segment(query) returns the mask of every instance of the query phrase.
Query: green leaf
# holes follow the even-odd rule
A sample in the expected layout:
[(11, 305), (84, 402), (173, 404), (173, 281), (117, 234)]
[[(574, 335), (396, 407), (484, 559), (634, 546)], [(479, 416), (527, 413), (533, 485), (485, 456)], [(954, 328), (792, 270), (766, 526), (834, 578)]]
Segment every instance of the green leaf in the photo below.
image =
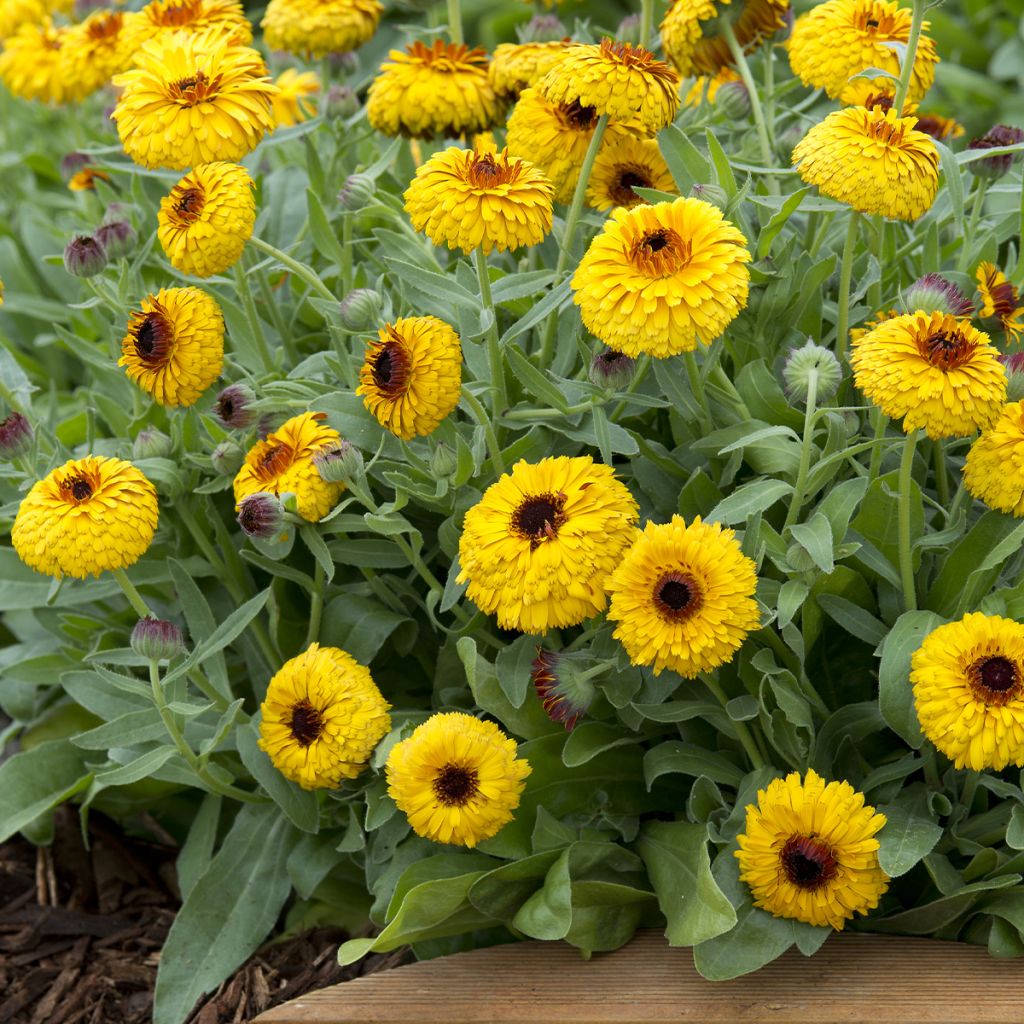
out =
[(4, 842), (42, 814), (84, 789), (93, 778), (85, 769), (83, 753), (63, 739), (57, 739), (34, 747), (13, 756), (0, 767), (0, 842)]
[(788, 220), (811, 190), (808, 186), (785, 198), (782, 207), (771, 217), (758, 236), (755, 259), (762, 260), (768, 256), (773, 242)]
[(704, 775), (718, 782), (735, 787), (743, 780), (744, 773), (731, 759), (721, 754), (679, 741), (667, 741), (652, 748), (645, 753), (643, 765), (645, 782), (649, 790), (660, 776), (671, 773), (687, 774), (695, 778)]
[(457, 283), (454, 276), (433, 272), (403, 260), (388, 257), (385, 262), (401, 283), (419, 292), (429, 299), (438, 300), (448, 306), (460, 306), (477, 312), (480, 308), (480, 298)]
[(822, 593), (816, 596), (817, 605), (834, 621), (849, 633), (870, 644), (876, 646), (884, 641), (890, 630), (885, 624), (855, 603), (837, 595)]
[(562, 852), (547, 873), (542, 887), (525, 901), (512, 920), (512, 925), (515, 929), (532, 938), (544, 940), (564, 939), (572, 925), (572, 901), (569, 848)]
[(527, 392), (539, 401), (563, 413), (568, 407), (567, 400), (560, 390), (545, 374), (531, 363), (515, 345), (508, 345), (505, 349), (505, 356), (514, 375), (520, 380)]
[(887, 724), (914, 749), (920, 749), (923, 739), (913, 702), (913, 694), (910, 680), (911, 658), (926, 636), (943, 621), (935, 613), (926, 611), (913, 611), (902, 614), (892, 628), (881, 647), (881, 661), (879, 671), (879, 709)]
[(785, 481), (760, 479), (735, 489), (715, 506), (706, 516), (707, 522), (716, 521), (729, 525), (746, 522), (752, 515), (765, 511), (783, 497), (792, 493), (793, 486)]
[[(217, 628), (216, 620), (204, 595), (182, 562), (172, 558), (167, 563), (189, 631), (192, 643), (201, 643), (209, 640)], [(220, 694), (230, 700), (232, 694), (223, 652), (207, 656), (204, 666), (205, 674)]]
[(938, 899), (886, 917), (872, 917), (871, 928), (877, 932), (914, 935), (930, 935), (957, 920), (981, 900), (986, 892), (1012, 887), (1021, 881), (1020, 874), (1011, 874), (969, 884), (956, 892)]
[(737, 194), (738, 188), (729, 159), (719, 142), (710, 128), (705, 128), (705, 135), (717, 183), (725, 192), (730, 199)]
[(581, 723), (569, 734), (562, 752), (563, 763), (571, 769), (585, 764), (602, 753), (620, 746), (638, 743), (640, 738), (634, 732), (625, 730), (621, 727), (601, 722), (594, 721)]
[(965, 235), (964, 191), (960, 165), (952, 151), (942, 142), (934, 140), (935, 147), (939, 153), (944, 182), (950, 201), (956, 226), (956, 237), (963, 240)]
[(220, 816), (222, 797), (215, 793), (207, 793), (190, 823), (185, 841), (175, 862), (175, 868), (182, 899), (186, 899), (197, 881), (207, 870), (212, 859)]
[(497, 920), (511, 921), (525, 901), (538, 890), (552, 865), (559, 856), (559, 850), (547, 850), (509, 863), (486, 873), (473, 884), (469, 891), (470, 902), (482, 913)]
[(128, 785), (146, 778), (153, 774), (177, 754), (177, 748), (169, 743), (148, 751), (113, 769), (97, 772), (94, 781), (94, 787), (105, 788)]
[(315, 792), (305, 790), (284, 777), (273, 765), (268, 756), (258, 745), (259, 715), (250, 722), (240, 727), (235, 732), (239, 755), (245, 767), (292, 823), (304, 832), (316, 833), (319, 826), (319, 805)]
[(914, 786), (904, 791), (896, 801), (878, 807), (878, 811), (887, 816), (886, 824), (878, 834), (880, 844), (879, 855), (880, 867), (893, 878), (903, 875), (934, 849), (944, 832), (929, 808), (926, 789)]
[(834, 568), (833, 542), (831, 527), (826, 517), (816, 511), (807, 523), (797, 523), (790, 527), (790, 534), (811, 558), (816, 566), (825, 574), (830, 574)]
[[(344, 258), (341, 245), (334, 231), (331, 226), (320, 200), (312, 188), (306, 190), (309, 230), (315, 246), (318, 251), (331, 260), (335, 266), (341, 266)], [(312, 144), (307, 147), (312, 152)]]
[(677, 125), (671, 125), (657, 134), (657, 142), (675, 183), (681, 194), (686, 195), (694, 184), (706, 184), (711, 182), (711, 166), (708, 160), (693, 144), (683, 131)]

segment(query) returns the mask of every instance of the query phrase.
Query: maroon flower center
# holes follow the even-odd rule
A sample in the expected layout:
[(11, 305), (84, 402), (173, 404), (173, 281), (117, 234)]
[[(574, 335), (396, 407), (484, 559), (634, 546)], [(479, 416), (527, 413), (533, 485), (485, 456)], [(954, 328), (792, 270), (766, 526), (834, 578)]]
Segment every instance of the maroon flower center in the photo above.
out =
[(599, 118), (594, 107), (582, 106), (577, 99), (571, 102), (562, 104), (558, 108), (567, 127), (580, 132), (588, 132), (593, 130)]
[(921, 344), (922, 354), (930, 364), (945, 371), (956, 369), (970, 360), (975, 350), (975, 344), (967, 339), (959, 330), (940, 329), (926, 337)]
[(812, 891), (822, 887), (834, 878), (838, 870), (838, 864), (830, 846), (816, 836), (796, 836), (789, 838), (780, 855), (781, 866), (788, 881), (799, 888)]
[(689, 263), (692, 253), (691, 241), (682, 239), (676, 232), (668, 228), (661, 228), (646, 233), (634, 244), (631, 255), (634, 266), (643, 274), (654, 277), (668, 276), (684, 268)]
[(555, 539), (558, 530), (566, 520), (564, 506), (567, 499), (565, 494), (545, 494), (528, 497), (512, 512), (512, 531), (531, 542), (531, 549), (535, 549), (544, 539)]
[(403, 341), (396, 335), (393, 339), (383, 344), (371, 358), (371, 375), (374, 384), (385, 399), (396, 400), (408, 391), (412, 368), (411, 359)]
[(88, 500), (93, 494), (93, 485), (83, 476), (77, 475), (65, 479), (60, 486), (64, 491), (66, 496), (76, 503), (82, 503)]
[(679, 570), (661, 574), (655, 585), (653, 594), (655, 606), (663, 619), (673, 622), (683, 622), (698, 611), (702, 604), (702, 590), (692, 576)]
[(307, 747), (319, 738), (323, 731), (324, 723), (320, 711), (312, 706), (308, 701), (304, 700), (293, 707), (291, 719), (289, 725), (292, 735), (297, 742)]
[(980, 659), (970, 666), (967, 674), (969, 684), (976, 698), (988, 705), (1002, 706), (1021, 695), (1023, 681), (1020, 668), (1013, 660), (1001, 655)]
[(447, 762), (440, 770), (431, 784), (437, 799), (443, 806), (464, 806), (479, 792), (478, 770)]
[(152, 369), (164, 365), (169, 359), (174, 330), (169, 319), (161, 309), (155, 309), (145, 314), (133, 314), (134, 322), (131, 329), (133, 335), (135, 352), (144, 365)]
[(620, 169), (609, 191), (610, 196), (618, 206), (630, 206), (643, 201), (634, 191), (635, 187), (651, 188), (653, 184), (652, 180), (638, 164)]

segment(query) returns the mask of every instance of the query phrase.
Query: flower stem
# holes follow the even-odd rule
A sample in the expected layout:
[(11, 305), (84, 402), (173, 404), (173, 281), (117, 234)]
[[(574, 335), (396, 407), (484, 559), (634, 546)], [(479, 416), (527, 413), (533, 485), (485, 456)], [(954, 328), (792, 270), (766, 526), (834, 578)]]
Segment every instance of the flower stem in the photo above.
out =
[(958, 260), (957, 270), (962, 273), (966, 273), (974, 245), (977, 229), (986, 193), (984, 179), (978, 178), (975, 183), (970, 214)]
[(903, 110), (908, 95), (910, 83), (916, 59), (918, 44), (922, 29), (925, 7), (925, 0), (912, 0), (912, 19), (899, 80), (892, 107), (897, 112), (897, 116), (903, 116)]
[[(731, 724), (754, 769), (765, 768), (765, 762), (745, 722), (730, 720)], [(705, 684), (725, 710), (729, 701), (726, 695), (716, 680), (706, 675), (701, 677)]]
[(494, 416), (498, 416), (508, 408), (508, 397), (506, 389), (503, 357), (500, 348), (496, 311), (491, 290), (486, 258), (481, 247), (474, 249), (474, 262), (484, 309), (491, 313), (491, 322), (486, 333), (486, 342), (492, 389), (492, 409)]
[(949, 508), (949, 482), (943, 442), (940, 438), (932, 444), (937, 497), (940, 504), (945, 508)]
[(293, 258), (274, 246), (256, 236), (251, 236), (249, 241), (254, 247), (271, 256), (306, 283), (321, 297), (332, 302), (336, 301), (335, 297), (316, 273), (309, 267)]
[(141, 618), (154, 617), (152, 612), (145, 601), (131, 582), (123, 568), (115, 568), (110, 571), (118, 583), (133, 609)]
[(493, 469), (496, 477), (504, 474), (506, 470), (499, 443), (487, 413), (483, 406), (464, 385), (461, 390), (461, 397), (483, 430)]
[(452, 42), (456, 44), (460, 44), (464, 42), (463, 30), (460, 0), (447, 0), (448, 23), (449, 33)]
[(701, 384), (699, 370), (694, 350), (683, 352), (683, 359), (691, 390), (700, 409), (701, 427), (704, 433), (709, 433), (714, 429), (704, 389)]
[(639, 33), (639, 46), (649, 50), (653, 29), (653, 0), (641, 0), (641, 7)]
[(342, 253), (342, 260), (341, 273), (343, 294), (347, 296), (353, 286), (353, 254), (352, 250), (353, 218), (352, 212), (346, 210), (342, 215), (342, 237), (341, 241)]
[(918, 432), (915, 428), (908, 433), (904, 443), (899, 472), (898, 523), (898, 546), (900, 573), (904, 598), (905, 610), (909, 611), (917, 608), (916, 588), (913, 572), (910, 533), (911, 517), (910, 494), (913, 464)]
[(838, 305), (836, 345), (836, 352), (841, 362), (846, 360), (848, 345), (850, 292), (860, 214), (852, 209), (849, 216), (848, 229), (842, 253)]
[(795, 524), (799, 516), (805, 497), (804, 491), (809, 470), (813, 433), (813, 424), (816, 408), (816, 393), (818, 372), (816, 368), (811, 368), (808, 374), (806, 404), (800, 458), (797, 477), (788, 513), (784, 523), (783, 530)]
[(304, 648), (308, 648), (318, 640), (324, 601), (324, 594), (325, 574), (324, 569), (319, 560), (315, 560), (313, 587), (311, 594), (308, 631), (306, 637)]
[(268, 347), (264, 329), (259, 317), (247, 274), (242, 265), (241, 257), (234, 265), (234, 274), (237, 292), (241, 299), (250, 332), (258, 350), (263, 367), (268, 372), (273, 373), (276, 369), (273, 358)]
[(878, 477), (882, 458), (884, 453), (884, 447), (882, 443), (886, 433), (889, 421), (888, 417), (878, 407), (872, 407), (871, 414), (874, 419), (874, 442), (872, 446), (869, 467), (869, 482), (874, 482)]

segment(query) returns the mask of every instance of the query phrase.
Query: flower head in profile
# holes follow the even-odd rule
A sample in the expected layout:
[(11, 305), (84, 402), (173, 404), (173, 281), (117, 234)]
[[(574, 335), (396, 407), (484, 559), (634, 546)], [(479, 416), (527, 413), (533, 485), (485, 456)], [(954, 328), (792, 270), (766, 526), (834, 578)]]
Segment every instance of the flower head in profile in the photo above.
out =
[(181, 169), (219, 161), (235, 161), (248, 154), (273, 127), (272, 98), (277, 89), (271, 83), (261, 56), (252, 48), (235, 44), (220, 29), (214, 28), (197, 35), (178, 33), (144, 44), (136, 55), (134, 68), (114, 78), (113, 84), (123, 91), (112, 115), (128, 157), (145, 167)]
[[(12, 461), (28, 454), (32, 449), (34, 437), (34, 431), (30, 422), (25, 415), (17, 411), (13, 411), (0, 421), (0, 461)], [(2, 305), (2, 282), (0, 282), (0, 305)]]
[(211, 29), (238, 45), (248, 45), (252, 39), (252, 27), (239, 0), (151, 0), (125, 25), (132, 38), (134, 53), (147, 42), (162, 41), (177, 33), (200, 35)]
[(20, 505), (11, 533), (12, 544), (23, 562), (38, 572), (58, 578), (68, 576), (81, 579), (134, 564), (149, 548), (158, 522), (157, 491), (143, 473), (126, 461), (102, 456), (88, 456), (65, 463), (34, 484)]
[(876, 908), (890, 880), (879, 864), (877, 835), (888, 819), (865, 802), (865, 796), (844, 780), (827, 782), (810, 769), (803, 780), (796, 771), (758, 791), (758, 804), (747, 805), (745, 827), (738, 837), (740, 877), (750, 888), (755, 905), (778, 917), (841, 930), (849, 920)]
[(12, 95), (20, 99), (41, 101), (52, 104), (63, 104), (75, 98), (73, 86), (66, 73), (66, 54), (62, 51), (70, 28), (63, 26), (55, 26), (48, 17), (37, 24), (32, 22), (22, 24), (14, 34), (5, 40), (0, 48), (0, 80)]
[(436, 842), (472, 847), (491, 837), (512, 820), (531, 768), (528, 761), (517, 757), (517, 744), (494, 724), (460, 712), (436, 714), (415, 729), (411, 736), (392, 747), (386, 766), (388, 793), (406, 815), (415, 834)]
[(498, 121), (503, 107), (488, 78), (486, 53), (480, 49), (470, 49), (464, 45), (435, 40), (430, 47), (418, 40), (402, 51), (392, 50), (369, 89), (366, 110), (370, 125), (385, 135), (427, 139), (438, 137), (453, 137), (485, 131)]
[(552, 721), (563, 724), (566, 730), (571, 732), (580, 719), (588, 710), (596, 695), (596, 687), (592, 680), (594, 674), (605, 670), (605, 666), (593, 666), (585, 669), (582, 655), (557, 652), (538, 646), (536, 658), (532, 661), (530, 677), (545, 712)]
[(345, 487), (343, 483), (323, 481), (313, 460), (316, 454), (324, 449), (337, 447), (341, 441), (340, 433), (322, 422), (326, 417), (324, 413), (307, 412), (288, 420), (251, 448), (233, 483), (236, 509), (246, 497), (257, 492), (265, 492), (278, 496), (290, 493), (295, 495), (298, 515), (307, 521), (316, 522), (325, 516), (337, 503)]
[(127, 69), (130, 65), (135, 46), (132, 33), (129, 28), (131, 17), (119, 11), (101, 10), (93, 13), (80, 23), (71, 27), (65, 35), (62, 50), (66, 61), (65, 75), (76, 99), (83, 99), (108, 83), (111, 76)]
[(158, 217), (158, 239), (172, 266), (184, 273), (206, 278), (224, 272), (238, 261), (253, 230), (255, 219), (254, 184), (247, 170), (239, 164), (217, 162), (198, 166), (186, 174), (161, 201)]
[(503, 251), (538, 244), (552, 227), (552, 184), (529, 161), (511, 158), (505, 149), (499, 154), (450, 147), (435, 154), (420, 166), (404, 195), (405, 206), (415, 230), (423, 232), (437, 245), (447, 244), (449, 249), (459, 249), (468, 254), (480, 247), (486, 255), (493, 250)]
[(459, 337), (450, 325), (434, 316), (400, 318), (380, 329), (378, 339), (370, 344), (360, 374), (360, 383), (356, 393), (363, 396), (364, 403), (380, 424), (404, 440), (432, 433), (457, 405), (460, 397), (462, 352)]
[(1020, 296), (1018, 290), (994, 264), (987, 262), (980, 262), (975, 271), (981, 305), (978, 315), (982, 318), (995, 318), (999, 320), (1008, 342), (1017, 343), (1024, 332), (1024, 306), (1020, 306)]
[(810, 129), (793, 151), (792, 158), (803, 181), (817, 186), (822, 194), (847, 204), (859, 212), (908, 221), (914, 221), (931, 207), (938, 189), (938, 154), (932, 138), (915, 129), (915, 117), (898, 117), (893, 110), (884, 111), (877, 105), (872, 108), (848, 107), (832, 113)]
[(931, 439), (967, 436), (994, 423), (1006, 399), (1007, 375), (988, 336), (972, 327), (969, 322), (947, 314), (918, 312), (889, 318), (855, 341), (851, 361), (857, 387), (889, 417), (903, 420), (903, 430), (924, 429)]
[(224, 346), (224, 320), (219, 306), (213, 297), (196, 287), (164, 289), (143, 299), (139, 309), (131, 312), (119, 362), (131, 380), (163, 406), (191, 406), (220, 375), (223, 366)]
[(674, 201), (616, 209), (590, 245), (571, 281), (585, 326), (609, 346), (635, 357), (643, 352), (661, 358), (695, 349), (698, 343), (707, 345), (722, 334), (746, 304), (749, 285), (748, 263), (751, 257), (743, 234), (723, 217), (717, 208), (699, 199), (681, 198)]
[(366, 767), (375, 747), (391, 728), (389, 708), (368, 669), (343, 650), (314, 643), (303, 653), (287, 661), (269, 682), (261, 710), (259, 747), (267, 753), (275, 767), (287, 778), (308, 790), (339, 787), (343, 780), (357, 777)]
[[(969, 150), (982, 150), (995, 149), (1017, 145), (1024, 142), (1024, 130), (1015, 126), (995, 125), (981, 137), (973, 139), (968, 145)], [(1018, 151), (1010, 153), (1001, 153), (988, 157), (971, 161), (968, 165), (969, 170), (976, 176), (996, 180), (1004, 176), (1010, 169), (1013, 164), (1019, 162), (1023, 154)]]
[(317, 99), (321, 90), (321, 84), (318, 75), (312, 71), (299, 72), (293, 68), (288, 68), (273, 82), (278, 90), (272, 101), (274, 120), (277, 128), (290, 127), (304, 122), (316, 113)]
[(600, 212), (618, 207), (630, 208), (649, 201), (634, 192), (634, 188), (648, 188), (675, 194), (677, 191), (674, 180), (655, 139), (639, 139), (629, 135), (624, 135), (601, 146), (593, 165), (586, 192), (586, 203)]
[(312, 58), (321, 58), (331, 53), (343, 53), (357, 49), (369, 40), (376, 30), (384, 7), (378, 0), (270, 0), (261, 23), (266, 45), (273, 50), (280, 50)]
[(607, 583), (610, 600), (608, 619), (617, 624), (613, 636), (621, 642), (634, 665), (651, 665), (656, 676), (667, 668), (689, 679), (730, 662), (750, 631), (759, 627), (759, 614), (754, 596), (757, 581), (754, 563), (742, 553), (734, 532), (716, 523), (703, 523), (698, 515), (689, 525), (678, 514), (667, 524), (648, 523), (622, 558)]
[[(948, 313), (957, 317), (970, 317), (974, 312), (974, 305), (955, 283), (935, 272), (930, 272), (917, 279), (902, 296), (903, 313), (922, 311), (927, 313), (938, 312)], [(892, 315), (899, 315), (894, 311)]]
[(704, 102), (715, 104), (721, 86), (731, 83), (742, 83), (742, 78), (730, 65), (725, 64), (712, 74), (698, 75), (683, 97), (683, 105), (690, 107), (697, 107)]
[(499, 627), (534, 634), (578, 624), (604, 610), (606, 603), (606, 581), (635, 537), (638, 508), (635, 500), (608, 465), (595, 464), (589, 456), (556, 456), (531, 464), (522, 460), (485, 491), (481, 500), (466, 513), (459, 545), (460, 582), (468, 582), (467, 595), (487, 614), (496, 614)]
[(912, 657), (910, 679), (913, 689), (915, 706), (923, 733), (959, 768), (1000, 770), (1009, 765), (1024, 766), (1024, 624), (995, 615), (969, 613), (959, 620), (940, 626), (929, 633)]
[[(981, 500), (991, 508), (1020, 517), (1024, 517), (1024, 402), (1016, 401), (1004, 406), (994, 424), (979, 435), (968, 452), (964, 468), (964, 484), (972, 496)], [(1021, 353), (1009, 358), (1020, 361)], [(1012, 373), (1015, 368), (1011, 362), (1008, 368)]]
[(537, 84), (565, 54), (567, 48), (574, 44), (568, 39), (551, 41), (539, 41), (523, 43), (501, 43), (494, 49), (488, 69), (489, 79), (496, 94), (506, 102), (515, 102), (524, 90)]

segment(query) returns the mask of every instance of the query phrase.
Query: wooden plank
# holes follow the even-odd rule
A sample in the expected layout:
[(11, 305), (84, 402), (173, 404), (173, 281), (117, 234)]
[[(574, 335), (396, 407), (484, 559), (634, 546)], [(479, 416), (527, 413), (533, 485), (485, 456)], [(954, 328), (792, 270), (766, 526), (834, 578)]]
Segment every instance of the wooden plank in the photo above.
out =
[(254, 1024), (670, 1024), (763, 1024), (770, 1021), (782, 1024), (1020, 1024), (1024, 1017), (1024, 961), (993, 959), (983, 947), (891, 936), (837, 934), (810, 960), (793, 950), (755, 974), (724, 983), (707, 982), (695, 972), (690, 951), (669, 948), (660, 932), (646, 931), (617, 952), (584, 961), (572, 947), (561, 943), (526, 942), (473, 951), (384, 971), (312, 993), (263, 1013)]

